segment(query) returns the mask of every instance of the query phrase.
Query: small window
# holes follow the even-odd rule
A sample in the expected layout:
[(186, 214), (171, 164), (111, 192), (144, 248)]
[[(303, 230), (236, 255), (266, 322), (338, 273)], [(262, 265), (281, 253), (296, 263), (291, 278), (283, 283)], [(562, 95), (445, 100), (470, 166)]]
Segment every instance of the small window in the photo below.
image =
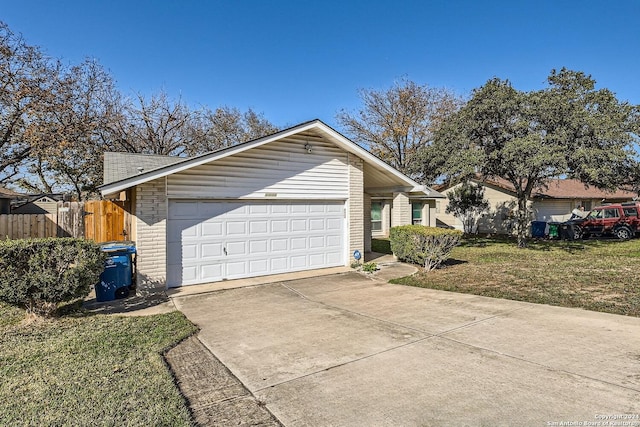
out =
[(412, 224), (417, 225), (421, 225), (422, 223), (422, 203), (412, 203)]
[(382, 202), (371, 202), (371, 231), (382, 231)]

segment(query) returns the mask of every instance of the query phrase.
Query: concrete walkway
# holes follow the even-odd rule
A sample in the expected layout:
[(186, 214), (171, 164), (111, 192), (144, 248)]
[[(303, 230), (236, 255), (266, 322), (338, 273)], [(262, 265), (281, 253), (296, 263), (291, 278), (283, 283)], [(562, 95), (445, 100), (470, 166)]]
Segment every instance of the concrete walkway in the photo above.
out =
[(602, 417), (640, 414), (640, 319), (388, 284), (384, 281), (352, 272), (227, 290), (212, 293), (173, 298), (176, 307), (201, 328), (199, 339), (284, 425), (385, 426), (414, 425), (425, 426), (498, 425), (542, 426), (603, 421)]

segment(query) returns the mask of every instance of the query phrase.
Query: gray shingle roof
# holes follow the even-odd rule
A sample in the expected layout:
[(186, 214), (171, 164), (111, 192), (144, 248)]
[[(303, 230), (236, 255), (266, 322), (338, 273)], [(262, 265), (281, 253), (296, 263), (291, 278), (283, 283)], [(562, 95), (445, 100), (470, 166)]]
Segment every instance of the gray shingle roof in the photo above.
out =
[(104, 165), (103, 184), (107, 184), (131, 177), (143, 172), (147, 172), (161, 167), (170, 165), (188, 159), (184, 157), (174, 157), (170, 156), (120, 152), (104, 152)]

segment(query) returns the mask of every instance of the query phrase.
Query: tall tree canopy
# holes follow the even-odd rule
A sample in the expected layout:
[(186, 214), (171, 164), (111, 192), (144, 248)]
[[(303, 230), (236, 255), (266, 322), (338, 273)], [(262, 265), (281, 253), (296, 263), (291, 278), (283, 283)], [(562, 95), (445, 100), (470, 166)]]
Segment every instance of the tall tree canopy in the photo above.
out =
[(597, 188), (614, 189), (627, 182), (637, 164), (634, 146), (638, 139), (639, 113), (638, 107), (620, 101), (607, 89), (595, 90), (595, 80), (581, 72), (564, 69), (558, 71), (553, 70), (548, 78), (549, 87), (538, 91), (524, 92), (514, 89), (508, 81), (493, 79), (474, 91), (468, 103), (441, 126), (437, 134), (434, 149), (447, 155), (441, 157), (440, 171), (451, 177), (463, 177), (472, 173), (479, 173), (486, 177), (502, 177), (513, 185), (518, 200), (517, 225), (519, 246), (525, 246), (529, 215), (526, 204), (533, 189), (547, 185), (549, 178), (565, 176), (578, 179)]
[(441, 88), (432, 88), (426, 85), (420, 85), (404, 78), (386, 90), (361, 90), (360, 95), (363, 105), (358, 112), (352, 113), (342, 110), (336, 118), (344, 128), (347, 135), (356, 142), (368, 147), (370, 151), (397, 169), (413, 177), (424, 181), (423, 170), (420, 166), (421, 151), (430, 145), (433, 140), (434, 132), (438, 125), (461, 105), (461, 99), (449, 90)]

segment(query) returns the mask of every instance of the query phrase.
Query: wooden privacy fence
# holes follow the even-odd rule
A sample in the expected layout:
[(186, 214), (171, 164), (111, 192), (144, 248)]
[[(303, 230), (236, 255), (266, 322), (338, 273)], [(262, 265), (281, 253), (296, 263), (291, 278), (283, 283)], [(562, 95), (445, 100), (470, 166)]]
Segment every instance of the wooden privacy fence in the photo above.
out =
[(74, 237), (91, 239), (97, 242), (102, 242), (127, 239), (131, 221), (131, 215), (126, 212), (124, 202), (116, 202), (105, 200), (82, 202), (58, 202), (58, 214), (18, 214), (0, 215), (0, 239), (44, 238), (49, 237)]
[(34, 238), (57, 237), (58, 233), (57, 216), (54, 214), (14, 214), (8, 215), (4, 214), (0, 216), (0, 238), (3, 239), (7, 238), (11, 239)]

